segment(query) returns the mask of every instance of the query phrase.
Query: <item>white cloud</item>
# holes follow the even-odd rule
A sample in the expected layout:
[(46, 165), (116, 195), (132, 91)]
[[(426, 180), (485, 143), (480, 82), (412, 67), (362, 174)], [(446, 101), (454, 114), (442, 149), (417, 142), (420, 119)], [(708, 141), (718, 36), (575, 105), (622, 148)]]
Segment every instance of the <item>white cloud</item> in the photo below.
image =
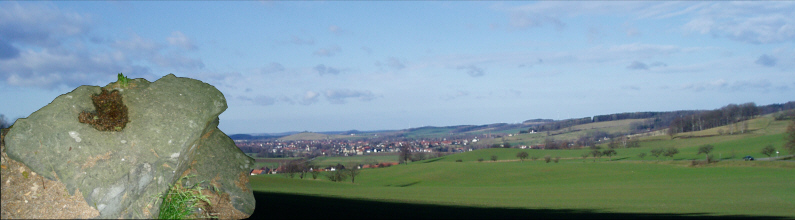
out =
[(404, 63), (400, 60), (394, 57), (388, 57), (384, 64), (379, 61), (378, 61), (374, 64), (379, 67), (384, 66), (386, 66), (395, 70), (401, 70), (405, 68), (406, 67)]
[(174, 31), (171, 36), (167, 38), (168, 43), (171, 45), (180, 47), (186, 50), (196, 50), (197, 46), (187, 37), (181, 32), (179, 31)]
[(707, 7), (702, 7), (687, 13), (692, 14), (693, 18), (682, 27), (685, 31), (716, 36), (724, 36), (730, 39), (743, 42), (756, 44), (779, 43), (795, 41), (795, 3), (784, 1), (775, 1), (773, 2), (718, 2), (712, 3)]
[(289, 38), (291, 39), (287, 42), (294, 44), (299, 45), (314, 45), (314, 40), (312, 39), (306, 39), (293, 35)]
[(335, 55), (341, 51), (341, 48), (338, 46), (334, 45), (326, 48), (323, 48), (319, 49), (313, 53), (314, 55), (319, 56), (329, 57)]
[(320, 75), (330, 74), (335, 75), (336, 75), (342, 72), (343, 70), (344, 69), (334, 68), (336, 67), (327, 66), (323, 64), (318, 64), (320, 65), (316, 65), (313, 69)]
[(459, 70), (465, 70), (465, 71), (469, 76), (474, 77), (479, 77), (484, 75), (485, 73), (485, 71), (481, 68), (474, 65), (464, 65), (456, 67)]
[(342, 104), (346, 103), (346, 100), (351, 98), (360, 100), (361, 101), (369, 101), (376, 98), (376, 97), (371, 91), (367, 90), (361, 90), (339, 89), (327, 89), (324, 94), (328, 101), (333, 104)]
[(306, 105), (312, 104), (317, 102), (320, 95), (320, 94), (314, 91), (306, 91), (300, 102), (301, 104)]
[(763, 66), (771, 67), (776, 65), (776, 61), (778, 61), (773, 57), (769, 56), (766, 54), (762, 54), (755, 62), (755, 63)]
[(628, 66), (627, 67), (628, 69), (637, 70), (647, 70), (650, 68), (645, 63), (638, 61), (634, 61)]
[(283, 65), (277, 62), (272, 62), (267, 65), (260, 70), (260, 73), (266, 74), (280, 72), (284, 71), (285, 69)]

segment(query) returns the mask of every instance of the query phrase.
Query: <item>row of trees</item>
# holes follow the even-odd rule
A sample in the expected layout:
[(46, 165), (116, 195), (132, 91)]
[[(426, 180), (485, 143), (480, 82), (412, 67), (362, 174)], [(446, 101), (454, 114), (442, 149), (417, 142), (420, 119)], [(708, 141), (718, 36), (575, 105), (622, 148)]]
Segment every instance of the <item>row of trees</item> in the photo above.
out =
[[(683, 117), (679, 117), (673, 120), (670, 125), (668, 131), (669, 135), (673, 136), (678, 133), (696, 131), (732, 124), (747, 120), (759, 115), (760, 111), (754, 103), (746, 103), (741, 105), (731, 104), (718, 109), (699, 113)], [(747, 123), (739, 127), (737, 126), (732, 126), (727, 133), (732, 134), (736, 132), (743, 133), (747, 130)]]
[[(294, 178), (297, 176), (301, 179), (310, 175), (313, 179), (317, 179), (320, 173), (321, 168), (310, 160), (300, 159), (298, 160), (292, 160), (282, 165), (283, 169), (281, 172), (285, 177)], [(334, 182), (341, 182), (346, 180), (350, 177), (352, 184), (355, 180), (355, 178), (360, 172), (359, 165), (355, 163), (351, 163), (346, 167), (341, 164), (333, 165), (334, 171), (325, 171), (325, 176), (330, 180)]]

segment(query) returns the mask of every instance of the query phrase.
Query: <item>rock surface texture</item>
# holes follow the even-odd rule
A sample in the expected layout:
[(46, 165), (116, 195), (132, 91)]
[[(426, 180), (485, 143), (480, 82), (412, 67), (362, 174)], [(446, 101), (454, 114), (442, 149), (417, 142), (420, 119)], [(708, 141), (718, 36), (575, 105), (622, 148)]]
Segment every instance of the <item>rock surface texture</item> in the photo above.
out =
[[(109, 90), (117, 90), (127, 108), (129, 120), (124, 128), (118, 131), (100, 131), (88, 124), (78, 122), (78, 116), (85, 111), (95, 111), (91, 96), (101, 92), (101, 88), (96, 86), (82, 86), (58, 97), (49, 104), (25, 118), (17, 120), (5, 138), (6, 151), (9, 158), (21, 162), (48, 179), (62, 182), (70, 194), (81, 193), (88, 205), (97, 209), (100, 214), (99, 218), (156, 218), (162, 201), (161, 197), (179, 177), (190, 176), (184, 184), (189, 186), (199, 183), (210, 197), (213, 207), (204, 208), (211, 211), (215, 207), (234, 207), (233, 212), (225, 211), (225, 218), (246, 218), (254, 212), (255, 202), (247, 176), (255, 161), (239, 150), (231, 139), (217, 128), (219, 116), (227, 107), (224, 95), (213, 86), (194, 79), (177, 77), (170, 74), (154, 82), (149, 82), (144, 79), (133, 79), (124, 89), (117, 83), (112, 83), (102, 88)], [(215, 217), (221, 211), (216, 208)]]

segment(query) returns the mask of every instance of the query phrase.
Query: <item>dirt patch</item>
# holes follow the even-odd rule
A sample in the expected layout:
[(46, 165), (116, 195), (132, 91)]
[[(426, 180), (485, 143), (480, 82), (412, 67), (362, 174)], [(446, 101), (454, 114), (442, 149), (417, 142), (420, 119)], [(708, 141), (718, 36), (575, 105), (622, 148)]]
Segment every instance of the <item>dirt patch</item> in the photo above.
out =
[(202, 201), (198, 206), (203, 214), (207, 214), (202, 216), (209, 216), (214, 218), (223, 219), (244, 219), (250, 216), (236, 209), (232, 206), (229, 194), (223, 193), (217, 193), (209, 189), (203, 189), (202, 194), (208, 197), (212, 205), (206, 204), (208, 203)]
[(85, 201), (79, 189), (75, 190), (74, 194), (70, 196), (63, 183), (45, 178), (41, 175), (35, 173), (30, 168), (19, 162), (8, 158), (2, 143), (0, 143), (0, 149), (2, 156), (1, 175), (2, 183), (0, 183), (2, 187), (1, 201), (2, 205), (0, 209), (2, 219), (82, 219), (93, 218), (99, 216), (99, 212), (94, 208), (89, 206)]
[(92, 101), (96, 111), (94, 112), (81, 112), (78, 117), (79, 122), (90, 124), (96, 129), (102, 131), (121, 131), (129, 120), (128, 117), (128, 111), (127, 106), (123, 104), (122, 97), (117, 89), (110, 92), (103, 88), (101, 88), (101, 93), (91, 96)]

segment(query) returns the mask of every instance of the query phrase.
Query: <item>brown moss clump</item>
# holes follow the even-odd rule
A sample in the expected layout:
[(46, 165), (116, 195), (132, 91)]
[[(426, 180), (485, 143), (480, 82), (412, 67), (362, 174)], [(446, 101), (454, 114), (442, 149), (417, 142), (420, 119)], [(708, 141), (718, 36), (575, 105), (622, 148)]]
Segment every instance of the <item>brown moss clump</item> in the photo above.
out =
[(88, 112), (84, 111), (79, 114), (79, 122), (90, 124), (96, 129), (102, 131), (121, 131), (125, 127), (127, 122), (129, 122), (128, 115), (128, 111), (126, 105), (123, 104), (122, 97), (117, 90), (110, 92), (103, 88), (102, 88), (100, 94), (92, 95), (91, 99), (96, 110), (95, 112)]

